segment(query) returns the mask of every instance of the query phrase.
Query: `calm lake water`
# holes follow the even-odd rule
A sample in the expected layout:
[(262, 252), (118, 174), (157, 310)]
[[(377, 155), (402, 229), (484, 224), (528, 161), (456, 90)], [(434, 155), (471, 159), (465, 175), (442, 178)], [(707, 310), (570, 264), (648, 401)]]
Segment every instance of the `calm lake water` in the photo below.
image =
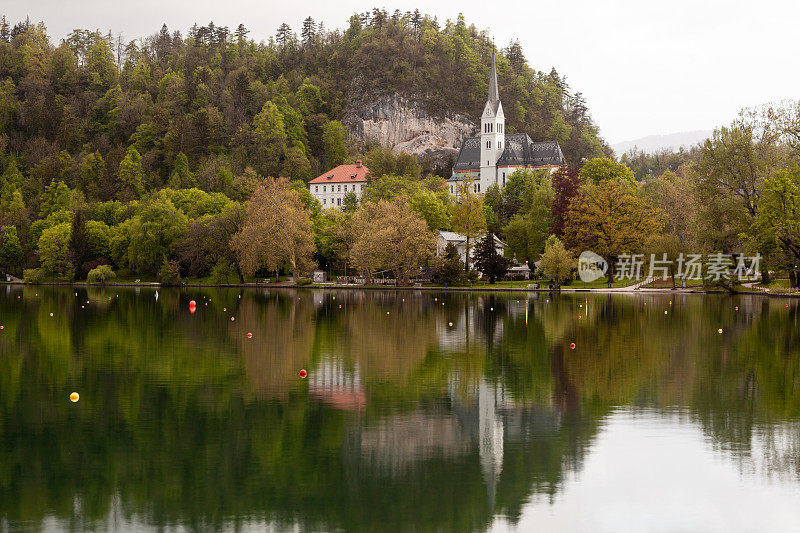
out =
[(697, 295), (545, 295), (423, 292), (176, 290), (121, 289), (1, 287), (0, 300), (0, 531), (125, 530), (501, 531), (800, 531), (800, 310), (795, 300)]

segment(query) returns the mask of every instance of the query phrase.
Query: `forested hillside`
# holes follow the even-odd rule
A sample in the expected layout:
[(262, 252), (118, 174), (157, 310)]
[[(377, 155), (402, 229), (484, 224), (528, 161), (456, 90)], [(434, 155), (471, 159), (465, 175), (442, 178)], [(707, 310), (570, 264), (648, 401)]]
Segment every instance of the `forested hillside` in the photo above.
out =
[[(23, 200), (35, 203), (46, 185), (56, 179), (84, 192), (88, 198), (129, 200), (167, 183), (176, 172), (208, 191), (226, 192), (248, 166), (261, 175), (279, 175), (307, 180), (341, 157), (326, 153), (325, 127), (340, 119), (347, 103), (377, 94), (398, 92), (416, 99), (433, 113), (457, 112), (478, 119), (486, 96), (492, 46), (490, 36), (459, 18), (441, 25), (433, 18), (414, 13), (392, 15), (376, 10), (351, 17), (346, 31), (327, 31), (309, 17), (297, 35), (288, 25), (281, 25), (274, 37), (250, 35), (245, 27), (194, 26), (184, 35), (165, 26), (151, 37), (126, 42), (122, 37), (77, 29), (60, 43), (52, 42), (43, 23), (20, 22), (12, 27), (3, 18), (0, 38), (0, 162), (4, 171), (11, 163), (24, 175)], [(526, 131), (535, 139), (558, 139), (571, 163), (602, 154), (603, 147), (580, 93), (573, 93), (555, 70), (547, 75), (530, 68), (518, 43), (513, 43), (498, 58), (501, 90), (509, 131)], [(328, 153), (341, 135), (337, 124), (329, 125)], [(127, 177), (128, 162), (140, 160), (142, 173)]]

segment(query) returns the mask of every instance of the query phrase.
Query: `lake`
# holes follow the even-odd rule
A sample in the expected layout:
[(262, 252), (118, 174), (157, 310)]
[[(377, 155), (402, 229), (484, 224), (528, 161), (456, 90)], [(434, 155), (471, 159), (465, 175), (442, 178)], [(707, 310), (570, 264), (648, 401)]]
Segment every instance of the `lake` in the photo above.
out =
[(796, 300), (741, 296), (646, 294), (550, 294), (331, 290), (160, 289), (146, 288), (88, 288), (0, 286), (0, 531), (80, 530), (259, 531), (263, 530), (340, 531), (799, 531), (800, 520), (800, 309)]

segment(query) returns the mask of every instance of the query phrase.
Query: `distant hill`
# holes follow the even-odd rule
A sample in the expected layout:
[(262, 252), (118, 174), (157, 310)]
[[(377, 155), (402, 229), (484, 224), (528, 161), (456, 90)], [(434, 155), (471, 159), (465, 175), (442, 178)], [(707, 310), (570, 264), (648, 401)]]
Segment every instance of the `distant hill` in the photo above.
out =
[(695, 130), (697, 131), (682, 132), (660, 135), (652, 135), (633, 140), (612, 144), (612, 147), (618, 157), (634, 147), (646, 153), (653, 153), (664, 150), (676, 151), (681, 147), (688, 148), (708, 138), (714, 132), (710, 130)]

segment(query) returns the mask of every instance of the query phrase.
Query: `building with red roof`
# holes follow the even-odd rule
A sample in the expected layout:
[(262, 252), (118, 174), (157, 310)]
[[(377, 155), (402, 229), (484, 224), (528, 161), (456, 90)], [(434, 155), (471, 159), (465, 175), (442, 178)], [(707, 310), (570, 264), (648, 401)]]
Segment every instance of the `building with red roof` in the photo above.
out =
[(311, 194), (318, 199), (324, 208), (340, 208), (344, 200), (345, 193), (353, 192), (359, 200), (368, 182), (369, 170), (360, 160), (356, 160), (355, 164), (344, 164), (336, 167), (311, 180), (309, 186)]

